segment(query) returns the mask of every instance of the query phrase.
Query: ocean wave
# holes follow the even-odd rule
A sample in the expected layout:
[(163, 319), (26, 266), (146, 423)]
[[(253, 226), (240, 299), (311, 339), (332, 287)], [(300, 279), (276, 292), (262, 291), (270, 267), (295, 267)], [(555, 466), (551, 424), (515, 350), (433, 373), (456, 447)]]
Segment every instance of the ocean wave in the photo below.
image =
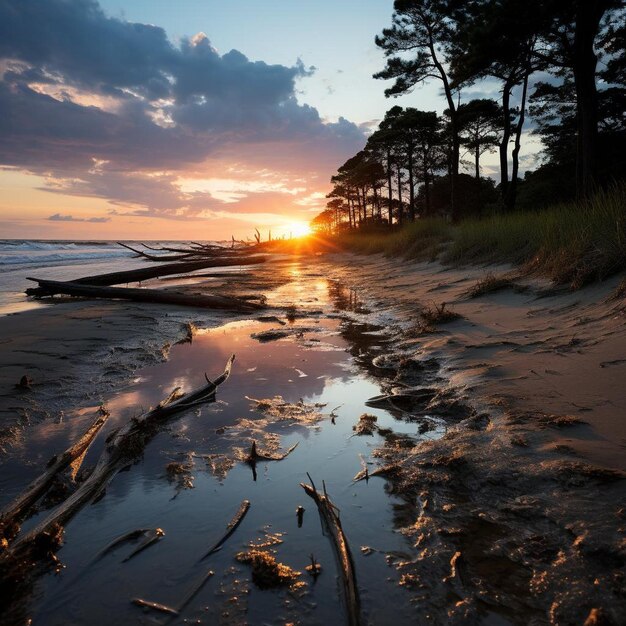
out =
[(0, 266), (7, 265), (26, 265), (36, 263), (40, 264), (45, 263), (72, 263), (76, 261), (81, 261), (114, 258), (127, 258), (133, 256), (129, 252), (121, 250), (112, 250), (107, 252), (103, 251), (85, 252), (79, 252), (71, 254), (60, 252), (49, 254), (35, 254), (31, 255), (19, 254), (6, 255), (0, 254)]
[(115, 245), (112, 241), (53, 241), (31, 240), (0, 240), (0, 252), (5, 251), (40, 250), (70, 250), (81, 249), (87, 247), (111, 247)]

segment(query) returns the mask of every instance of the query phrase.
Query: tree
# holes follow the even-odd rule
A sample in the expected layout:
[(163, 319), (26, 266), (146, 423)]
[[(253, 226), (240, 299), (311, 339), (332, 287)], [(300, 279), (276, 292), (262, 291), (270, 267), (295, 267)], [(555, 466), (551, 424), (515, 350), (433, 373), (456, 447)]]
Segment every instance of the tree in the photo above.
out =
[[(539, 14), (541, 18), (535, 25), (540, 44), (534, 51), (534, 56), (545, 64), (545, 68), (566, 80), (571, 80), (574, 88), (576, 113), (576, 188), (579, 196), (586, 196), (593, 192), (596, 186), (598, 171), (598, 141), (599, 107), (597, 80), (598, 57), (603, 36), (608, 31), (614, 31), (613, 45), (620, 47), (620, 33), (624, 27), (612, 28), (603, 18), (607, 17), (624, 20), (624, 0), (543, 0), (540, 4), (541, 10), (535, 14), (535, 20)], [(619, 56), (623, 57), (623, 39), (620, 51), (612, 61), (613, 70), (620, 68)]]
[[(515, 205), (521, 138), (525, 117), (528, 83), (531, 74), (546, 64), (535, 55), (538, 33), (544, 31), (549, 23), (542, 2), (529, 2), (525, 0), (476, 0), (466, 4), (466, 23), (461, 36), (457, 36), (451, 54), (451, 71), (454, 85), (465, 85), (487, 77), (497, 78), (502, 84), (502, 132), (499, 147), (501, 197), (504, 205), (511, 210)], [(517, 119), (514, 119), (514, 109), (511, 100), (515, 87), (521, 87)], [(512, 155), (512, 172), (509, 180), (509, 148), (512, 136), (515, 140)]]
[(483, 153), (493, 151), (500, 141), (499, 134), (502, 128), (502, 110), (498, 103), (490, 99), (475, 99), (458, 107), (461, 142), (473, 155), (475, 163), (475, 178), (480, 179), (480, 158)]
[[(385, 91), (386, 96), (396, 96), (410, 91), (416, 86), (422, 84), (429, 79), (433, 78), (441, 81), (450, 113), (452, 143), (451, 200), (452, 218), (459, 219), (459, 205), (456, 189), (456, 183), (458, 176), (460, 145), (457, 110), (455, 100), (455, 93), (445, 67), (446, 57), (457, 27), (456, 12), (452, 10), (451, 3), (441, 0), (395, 0), (391, 28), (384, 29), (381, 36), (376, 37), (376, 44), (384, 50), (387, 60), (385, 69), (375, 74), (374, 78), (385, 79), (395, 79), (393, 86)], [(414, 212), (414, 196), (409, 203)]]

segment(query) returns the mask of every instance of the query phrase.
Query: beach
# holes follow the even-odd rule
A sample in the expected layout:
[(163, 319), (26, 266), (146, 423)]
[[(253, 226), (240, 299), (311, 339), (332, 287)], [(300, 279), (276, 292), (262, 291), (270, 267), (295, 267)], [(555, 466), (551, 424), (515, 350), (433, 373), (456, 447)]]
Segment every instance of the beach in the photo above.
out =
[[(260, 266), (212, 271), (210, 277), (170, 281), (154, 280), (148, 285), (215, 293), (264, 295), (268, 312), (233, 314), (174, 306), (55, 298), (58, 302), (0, 317), (3, 506), (40, 473), (47, 460), (77, 439), (103, 405), (111, 416), (81, 466), (92, 467), (110, 433), (166, 397), (175, 386), (187, 392), (220, 373), (231, 353), (237, 355), (231, 378), (217, 390), (217, 403), (187, 411), (159, 432), (135, 461), (114, 477), (98, 501), (85, 507), (65, 526), (59, 573), (43, 572), (10, 606), (15, 621), (30, 613), (45, 623), (132, 621), (143, 614), (129, 600), (139, 597), (174, 606), (202, 570), (195, 558), (227, 524), (243, 498), (251, 502), (250, 512), (230, 541), (206, 563), (216, 573), (183, 614), (206, 623), (262, 623), (265, 614), (312, 624), (332, 619), (345, 609), (335, 590), (336, 566), (329, 541), (322, 535), (315, 507), (298, 484), (311, 478), (321, 487), (322, 480), (338, 508), (354, 561), (366, 623), (410, 620), (417, 605), (431, 623), (582, 623), (594, 613), (618, 623), (626, 613), (623, 596), (626, 438), (624, 379), (626, 331), (623, 297), (617, 290), (621, 276), (573, 292), (517, 273), (509, 266), (454, 267), (343, 253), (296, 257), (278, 254)], [(264, 545), (294, 570), (303, 572), (312, 551), (324, 572), (315, 582), (303, 573), (299, 585), (273, 594), (257, 589), (236, 554), (252, 545)], [(95, 563), (92, 558), (114, 538), (136, 528), (163, 528), (166, 538), (124, 565), (122, 548)], [(505, 288), (476, 295), (476, 284), (490, 284), (489, 276), (508, 276)], [(253, 440), (266, 455), (251, 471), (246, 455)], [(43, 503), (22, 531), (40, 521), (55, 502)], [(64, 268), (62, 278), (94, 272)], [(23, 375), (33, 379), (29, 389), (15, 388)], [(296, 507), (306, 508), (303, 527), (297, 526)], [(362, 415), (375, 417), (364, 430)], [(296, 445), (286, 458), (271, 462)]]

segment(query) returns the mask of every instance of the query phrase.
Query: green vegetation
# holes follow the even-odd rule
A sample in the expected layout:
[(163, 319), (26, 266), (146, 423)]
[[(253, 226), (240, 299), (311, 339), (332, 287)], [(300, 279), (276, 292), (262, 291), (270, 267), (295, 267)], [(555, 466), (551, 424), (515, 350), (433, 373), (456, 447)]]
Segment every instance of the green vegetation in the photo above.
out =
[(579, 287), (591, 281), (601, 279), (626, 268), (626, 184), (621, 183), (586, 200), (563, 203), (541, 211), (528, 211), (498, 214), (485, 218), (470, 218), (454, 224), (435, 218), (420, 220), (390, 233), (386, 228), (371, 232), (345, 232), (335, 238), (341, 246), (352, 251), (369, 254), (376, 253), (416, 260), (430, 260), (436, 257), (445, 263), (485, 263), (508, 262), (522, 266), (523, 270), (548, 276), (558, 283), (567, 283)]
[[(349, 248), (365, 252), (378, 251), (420, 259), (441, 258), (449, 262), (511, 261), (575, 285), (605, 276), (624, 266), (622, 215), (626, 175), (626, 19), (626, 7), (621, 0), (576, 1), (478, 0), (464, 3), (439, 0), (395, 0), (390, 25), (374, 40), (385, 56), (385, 67), (373, 77), (393, 81), (384, 92), (389, 98), (409, 93), (429, 82), (440, 84), (443, 111), (424, 111), (411, 107), (392, 106), (361, 149), (336, 169), (325, 210), (314, 218), (311, 225), (319, 234), (337, 234)], [(534, 122), (530, 133), (541, 139), (541, 158), (535, 160), (535, 171), (527, 169), (521, 150), (528, 137), (527, 118)], [(483, 156), (498, 151), (499, 171), (485, 170)], [(470, 98), (483, 90), (497, 95), (497, 99)]]

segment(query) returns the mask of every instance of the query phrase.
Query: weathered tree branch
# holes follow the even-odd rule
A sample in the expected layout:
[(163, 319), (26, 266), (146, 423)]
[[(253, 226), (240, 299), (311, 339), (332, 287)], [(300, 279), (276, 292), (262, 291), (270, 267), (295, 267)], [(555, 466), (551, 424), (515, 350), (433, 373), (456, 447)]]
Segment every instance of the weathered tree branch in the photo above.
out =
[(72, 495), (54, 509), (28, 533), (20, 537), (9, 546), (3, 557), (15, 555), (16, 551), (34, 543), (38, 537), (64, 524), (89, 501), (103, 490), (111, 479), (120, 469), (142, 453), (149, 441), (156, 435), (171, 416), (183, 410), (214, 400), (217, 387), (229, 377), (235, 357), (233, 354), (228, 361), (224, 372), (215, 380), (194, 391), (174, 399), (168, 398), (169, 402), (164, 402), (140, 416), (132, 419), (123, 427), (109, 436), (104, 449), (92, 473)]
[(340, 570), (342, 583), (348, 616), (348, 625), (353, 626), (358, 626), (360, 622), (360, 602), (353, 561), (351, 553), (337, 513), (337, 508), (329, 498), (324, 487), (324, 493), (319, 493), (315, 487), (310, 476), (311, 485), (300, 483), (307, 494), (315, 501), (324, 524), (329, 533)]
[[(253, 256), (243, 256), (224, 258), (217, 258), (159, 265), (155, 267), (149, 267), (84, 277), (71, 280), (72, 283), (96, 286), (109, 286), (143, 281), (164, 276), (189, 273), (197, 270), (215, 267), (228, 267), (260, 264), (266, 262), (266, 257), (255, 255)], [(49, 287), (48, 289), (42, 288), (32, 288), (25, 291), (27, 295), (39, 297), (53, 295), (58, 292)]]
[(0, 512), (0, 535), (9, 534), (27, 514), (32, 506), (45, 492), (58, 474), (68, 467), (85, 453), (109, 417), (109, 412), (101, 410), (100, 414), (80, 439), (61, 454), (53, 457), (49, 462), (46, 471), (29, 484), (27, 488)]
[(243, 312), (265, 309), (264, 305), (239, 298), (224, 296), (200, 294), (193, 294), (166, 290), (114, 287), (105, 287), (68, 282), (52, 281), (28, 277), (28, 280), (36, 282), (44, 289), (49, 292), (74, 296), (99, 299), (118, 299), (139, 302), (169, 304)]

